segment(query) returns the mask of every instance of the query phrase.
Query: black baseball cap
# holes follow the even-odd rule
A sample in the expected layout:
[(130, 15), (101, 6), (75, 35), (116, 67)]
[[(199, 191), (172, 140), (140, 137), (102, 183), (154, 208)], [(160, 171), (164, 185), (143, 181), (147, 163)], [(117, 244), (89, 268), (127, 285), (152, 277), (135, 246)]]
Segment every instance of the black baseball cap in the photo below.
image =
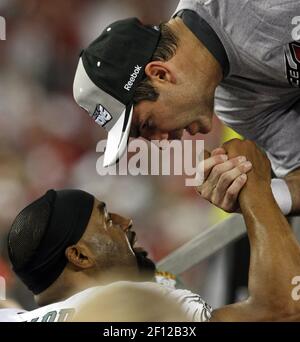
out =
[(99, 37), (95, 40), (81, 53), (75, 77), (73, 88), (74, 97), (79, 106), (86, 110), (93, 119), (108, 132), (106, 149), (104, 155), (104, 166), (106, 167), (114, 164), (121, 158), (126, 149), (129, 135), (133, 112), (133, 96), (138, 85), (145, 77), (145, 67), (150, 62), (159, 42), (160, 30), (158, 26), (144, 26), (136, 17), (115, 22), (105, 29)]

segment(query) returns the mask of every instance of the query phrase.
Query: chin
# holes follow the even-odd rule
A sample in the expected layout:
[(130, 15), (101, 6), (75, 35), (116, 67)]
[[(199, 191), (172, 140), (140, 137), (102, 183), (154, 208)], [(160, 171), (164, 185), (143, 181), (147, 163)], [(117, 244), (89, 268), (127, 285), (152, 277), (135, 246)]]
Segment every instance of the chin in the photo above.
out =
[(209, 125), (206, 126), (206, 125), (201, 126), (201, 130), (199, 131), (203, 134), (207, 134), (210, 133), (212, 129), (212, 125), (211, 124)]
[(210, 133), (212, 129), (212, 117), (210, 116), (205, 116), (205, 117), (198, 121), (198, 128), (200, 133), (205, 134)]
[(136, 258), (138, 267), (140, 272), (144, 275), (148, 277), (154, 278), (156, 269), (156, 265), (155, 264), (152, 260), (147, 257), (147, 252), (143, 251), (138, 251), (140, 252), (135, 251)]

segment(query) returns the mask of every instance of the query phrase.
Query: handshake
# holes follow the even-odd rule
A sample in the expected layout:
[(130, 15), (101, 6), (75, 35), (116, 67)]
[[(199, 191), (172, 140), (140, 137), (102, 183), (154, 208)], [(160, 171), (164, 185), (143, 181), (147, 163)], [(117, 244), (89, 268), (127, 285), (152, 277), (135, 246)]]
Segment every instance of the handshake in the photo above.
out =
[[(205, 151), (204, 170), (204, 181), (202, 185), (196, 188), (200, 196), (211, 202), (211, 203), (229, 213), (236, 212), (239, 208), (239, 195), (248, 191), (254, 191), (262, 186), (267, 186), (271, 187), (271, 166), (269, 160), (265, 154), (253, 141), (235, 139), (225, 143), (222, 147), (213, 150), (211, 153)], [(273, 188), (273, 193), (275, 197), (274, 190)]]

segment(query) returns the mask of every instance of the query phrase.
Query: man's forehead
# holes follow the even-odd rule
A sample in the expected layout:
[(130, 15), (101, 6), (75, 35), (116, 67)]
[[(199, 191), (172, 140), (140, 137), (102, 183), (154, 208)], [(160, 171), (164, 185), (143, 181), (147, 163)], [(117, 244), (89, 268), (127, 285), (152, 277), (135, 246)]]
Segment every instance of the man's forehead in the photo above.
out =
[(135, 138), (139, 137), (139, 120), (136, 108), (136, 106), (134, 106), (133, 115), (131, 124), (130, 133), (130, 137)]
[(102, 225), (102, 219), (99, 220), (99, 218), (103, 215), (104, 217), (106, 210), (106, 206), (105, 202), (99, 201), (96, 197), (95, 199), (93, 212), (88, 225), (85, 233), (85, 237), (90, 236), (90, 234), (94, 235), (95, 231), (99, 231), (99, 225)]
[(158, 123), (160, 119), (161, 115), (160, 112), (162, 107), (161, 106), (158, 102), (159, 101), (142, 101), (142, 102), (134, 106), (133, 116), (132, 120), (130, 133), (130, 137), (134, 138), (143, 137), (142, 130), (141, 132), (141, 127), (149, 120), (150, 120), (155, 123), (155, 124), (158, 128)]

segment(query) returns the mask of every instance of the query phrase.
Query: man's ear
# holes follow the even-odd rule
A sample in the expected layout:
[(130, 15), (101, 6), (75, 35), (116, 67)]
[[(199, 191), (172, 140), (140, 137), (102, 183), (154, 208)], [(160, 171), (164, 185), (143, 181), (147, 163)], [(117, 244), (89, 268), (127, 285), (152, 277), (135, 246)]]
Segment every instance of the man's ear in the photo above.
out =
[(90, 251), (87, 247), (82, 244), (77, 244), (68, 247), (65, 252), (65, 255), (68, 260), (71, 264), (77, 268), (82, 269), (87, 269), (92, 268), (95, 264)]
[(171, 68), (164, 62), (158, 61), (153, 61), (149, 63), (148, 63), (145, 69), (145, 72), (148, 78), (152, 81), (175, 83), (176, 83), (176, 79), (175, 74)]

